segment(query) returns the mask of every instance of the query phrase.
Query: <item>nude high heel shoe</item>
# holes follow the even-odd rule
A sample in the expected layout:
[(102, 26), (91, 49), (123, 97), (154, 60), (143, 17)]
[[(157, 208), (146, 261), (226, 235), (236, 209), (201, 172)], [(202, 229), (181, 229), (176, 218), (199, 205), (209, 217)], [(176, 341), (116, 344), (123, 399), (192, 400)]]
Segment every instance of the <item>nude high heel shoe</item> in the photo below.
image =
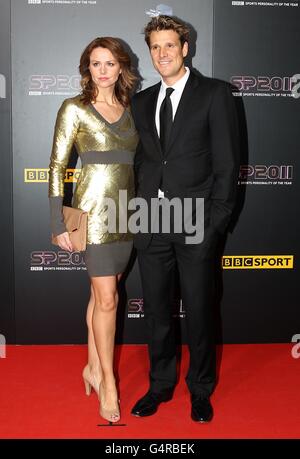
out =
[(119, 403), (120, 405), (120, 400), (116, 400), (116, 405), (113, 409), (109, 409), (105, 408), (104, 394), (104, 390), (102, 382), (102, 380), (99, 385), (99, 397), (100, 407), (99, 411), (101, 416), (108, 421), (112, 423), (117, 423), (120, 419), (120, 408)]
[(86, 395), (89, 397), (93, 388), (99, 399), (99, 388), (100, 382), (97, 381), (94, 375), (91, 374), (90, 369), (88, 365), (86, 365), (83, 370), (82, 375), (85, 387)]

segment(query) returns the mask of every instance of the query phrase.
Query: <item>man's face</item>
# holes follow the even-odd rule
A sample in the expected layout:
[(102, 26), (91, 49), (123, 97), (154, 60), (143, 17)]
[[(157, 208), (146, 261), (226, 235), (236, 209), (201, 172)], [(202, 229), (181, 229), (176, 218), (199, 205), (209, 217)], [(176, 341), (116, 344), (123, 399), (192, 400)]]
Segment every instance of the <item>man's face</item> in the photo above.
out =
[(184, 61), (184, 57), (186, 57), (188, 50), (188, 44), (186, 41), (182, 47), (178, 34), (173, 30), (164, 30), (160, 31), (153, 31), (150, 35), (150, 51), (153, 64), (155, 68), (159, 73), (163, 79), (169, 86), (173, 84), (185, 74)]

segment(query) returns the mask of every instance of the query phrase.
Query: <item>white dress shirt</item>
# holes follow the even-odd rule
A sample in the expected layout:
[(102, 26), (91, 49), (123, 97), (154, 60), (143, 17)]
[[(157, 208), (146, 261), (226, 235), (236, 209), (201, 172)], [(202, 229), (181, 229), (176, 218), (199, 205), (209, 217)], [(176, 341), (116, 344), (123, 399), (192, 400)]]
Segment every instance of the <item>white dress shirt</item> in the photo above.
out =
[[(182, 94), (190, 74), (190, 69), (187, 67), (185, 67), (186, 72), (185, 72), (184, 76), (173, 85), (171, 86), (174, 90), (171, 95), (170, 98), (172, 104), (173, 120), (175, 116)], [(159, 93), (157, 103), (155, 117), (155, 121), (158, 135), (160, 136), (160, 108), (166, 94), (166, 90), (168, 87), (162, 78), (161, 83), (160, 91)], [(164, 193), (160, 188), (158, 191), (158, 198), (164, 198)]]
[[(187, 67), (185, 67), (186, 71), (183, 77), (179, 80), (173, 85), (171, 86), (174, 90), (171, 95), (170, 98), (172, 104), (173, 118), (174, 119), (181, 97), (185, 86), (190, 74), (190, 69)], [(168, 87), (165, 82), (161, 79), (161, 84), (160, 91), (158, 97), (155, 116), (155, 121), (158, 135), (160, 136), (160, 108), (166, 94), (166, 90)]]

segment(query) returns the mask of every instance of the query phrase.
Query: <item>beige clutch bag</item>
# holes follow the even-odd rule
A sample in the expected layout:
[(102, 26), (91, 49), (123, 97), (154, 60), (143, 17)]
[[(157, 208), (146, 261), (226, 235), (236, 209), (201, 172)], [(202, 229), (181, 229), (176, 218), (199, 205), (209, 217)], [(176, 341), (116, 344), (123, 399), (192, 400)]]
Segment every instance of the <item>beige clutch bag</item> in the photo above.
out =
[[(63, 206), (63, 213), (65, 225), (68, 232), (70, 236), (70, 238), (74, 251), (86, 251), (87, 226), (88, 213), (79, 209)], [(57, 246), (57, 237), (52, 236), (52, 243)]]

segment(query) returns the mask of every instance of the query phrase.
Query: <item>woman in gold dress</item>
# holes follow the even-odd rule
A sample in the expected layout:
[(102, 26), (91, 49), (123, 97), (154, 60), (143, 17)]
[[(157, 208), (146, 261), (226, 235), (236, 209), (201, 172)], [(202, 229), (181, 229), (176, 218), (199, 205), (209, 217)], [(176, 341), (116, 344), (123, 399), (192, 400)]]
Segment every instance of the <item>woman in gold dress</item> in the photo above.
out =
[(72, 245), (64, 223), (62, 211), (64, 191), (64, 178), (73, 145), (75, 146), (82, 163), (81, 173), (74, 194), (72, 206), (88, 212), (87, 248), (83, 255), (91, 281), (91, 294), (87, 310), (88, 342), (88, 363), (82, 372), (87, 395), (94, 389), (100, 401), (100, 415), (111, 422), (117, 422), (120, 418), (120, 409), (113, 367), (114, 344), (117, 306), (118, 302), (118, 282), (127, 265), (132, 249), (132, 235), (128, 232), (104, 232), (106, 214), (104, 202), (107, 197), (115, 201), (117, 216), (119, 209), (119, 190), (126, 190), (128, 202), (134, 195), (133, 160), (138, 139), (129, 107), (129, 95), (135, 83), (136, 78), (132, 72), (130, 59), (118, 39), (107, 37), (93, 39), (82, 54), (79, 68), (81, 76), (82, 93), (76, 97), (65, 100), (59, 110), (56, 121), (50, 165), (49, 192), (52, 231), (62, 249), (72, 251)]

